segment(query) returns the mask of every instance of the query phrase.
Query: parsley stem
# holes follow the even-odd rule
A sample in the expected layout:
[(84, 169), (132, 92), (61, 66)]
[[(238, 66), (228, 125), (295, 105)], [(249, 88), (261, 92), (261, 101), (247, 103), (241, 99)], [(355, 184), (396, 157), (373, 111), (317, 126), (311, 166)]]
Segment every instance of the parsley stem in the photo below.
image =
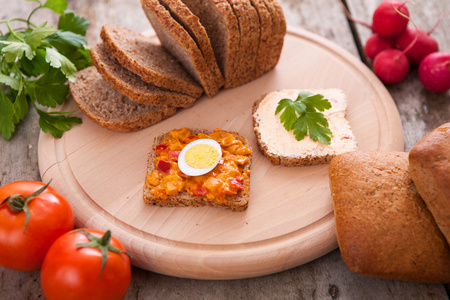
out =
[(22, 42), (26, 42), (20, 37), (19, 37), (11, 27), (10, 22), (10, 20), (7, 20), (6, 22), (9, 29), (12, 35), (20, 41)]
[(30, 26), (31, 22), (30, 21), (32, 16), (35, 12), (43, 7), (41, 2), (40, 6), (36, 7), (30, 14), (28, 17), (27, 22)]

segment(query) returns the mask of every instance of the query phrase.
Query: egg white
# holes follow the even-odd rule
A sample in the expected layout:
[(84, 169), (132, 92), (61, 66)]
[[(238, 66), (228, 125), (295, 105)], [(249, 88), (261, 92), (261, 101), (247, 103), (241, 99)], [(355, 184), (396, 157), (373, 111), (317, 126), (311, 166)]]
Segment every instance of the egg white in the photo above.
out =
[[(182, 150), (179, 155), (178, 160), (178, 166), (181, 171), (185, 174), (191, 176), (197, 176), (205, 174), (214, 169), (220, 160), (222, 156), (222, 152), (220, 144), (214, 140), (210, 139), (200, 139), (192, 142), (186, 145)], [(191, 167), (187, 163), (185, 159), (186, 152), (193, 147), (201, 144), (205, 144), (213, 147), (219, 154), (217, 159), (214, 164), (207, 168), (200, 169)]]

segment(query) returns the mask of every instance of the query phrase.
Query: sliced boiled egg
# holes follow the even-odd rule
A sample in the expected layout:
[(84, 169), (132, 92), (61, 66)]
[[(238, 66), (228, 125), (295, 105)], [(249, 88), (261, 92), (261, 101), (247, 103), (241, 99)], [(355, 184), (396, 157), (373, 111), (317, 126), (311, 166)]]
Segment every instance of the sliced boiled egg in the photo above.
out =
[(214, 140), (210, 139), (200, 139), (192, 142), (186, 145), (180, 153), (178, 159), (178, 166), (181, 171), (185, 174), (191, 176), (197, 176), (205, 174), (212, 170), (217, 165), (219, 161), (222, 156), (222, 151), (219, 143)]

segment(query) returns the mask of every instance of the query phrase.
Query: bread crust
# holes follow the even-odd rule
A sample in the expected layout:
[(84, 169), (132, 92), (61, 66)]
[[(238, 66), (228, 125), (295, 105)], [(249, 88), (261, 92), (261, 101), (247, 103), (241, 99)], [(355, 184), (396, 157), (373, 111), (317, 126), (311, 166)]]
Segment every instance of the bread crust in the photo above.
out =
[(281, 6), (277, 0), (264, 0), (266, 5), (270, 12), (272, 17), (273, 31), (273, 35), (271, 39), (271, 49), (270, 54), (267, 61), (266, 67), (266, 71), (268, 71), (276, 66), (280, 58), (281, 53), (284, 43), (284, 38), (286, 33), (287, 27), (286, 22), (283, 11)]
[[(243, 212), (248, 206), (250, 191), (250, 175), (249, 178), (242, 180), (243, 189), (239, 191), (237, 195), (230, 195), (222, 202), (217, 202), (213, 200), (209, 200), (205, 197), (190, 195), (186, 192), (181, 193), (176, 196), (171, 196), (166, 200), (158, 199), (151, 194), (149, 188), (145, 182), (142, 196), (145, 204), (157, 206), (178, 207), (199, 207), (203, 206), (218, 207), (229, 209), (234, 212)], [(147, 175), (152, 173), (156, 169), (154, 160), (156, 156), (155, 150), (156, 145), (160, 144), (163, 139), (169, 135), (169, 131), (156, 137), (150, 150), (148, 155), (147, 166)], [(227, 132), (232, 134), (237, 139), (241, 141), (250, 148), (249, 144), (245, 137), (241, 136), (235, 132)], [(188, 129), (194, 134), (202, 133), (210, 135), (211, 131), (200, 129)], [(248, 164), (242, 166), (244, 170), (250, 170), (252, 161), (252, 156), (250, 155), (250, 160)]]
[(338, 155), (331, 161), (329, 171), (330, 185), (336, 222), (336, 231), (338, 242), (342, 256), (348, 269), (363, 275), (393, 280), (399, 280), (426, 283), (445, 283), (450, 281), (450, 248), (428, 209), (415, 188), (408, 170), (408, 152), (355, 151)]
[(141, 0), (141, 4), (145, 14), (159, 38), (163, 46), (176, 57), (187, 70), (202, 86), (207, 96), (212, 97), (218, 93), (219, 88), (214, 77), (211, 73), (200, 50), (195, 42), (185, 29), (181, 26), (159, 2), (158, 0)]
[(143, 81), (154, 84), (157, 86), (181, 93), (187, 94), (195, 98), (199, 98), (203, 94), (203, 89), (187, 72), (179, 62), (171, 55), (157, 42), (143, 35), (113, 24), (106, 24), (102, 26), (100, 36), (103, 42), (112, 55), (118, 60), (120, 64), (132, 72), (140, 76)]
[(93, 63), (97, 70), (108, 83), (116, 90), (122, 94), (130, 98), (131, 100), (149, 105), (181, 107), (192, 107), (196, 99), (196, 98), (180, 93), (175, 92), (162, 88), (158, 87), (151, 83), (146, 83), (138, 76), (122, 66), (109, 52), (103, 43), (99, 43), (90, 49), (91, 57)]
[(422, 197), (440, 229), (450, 245), (450, 150), (450, 123), (445, 123), (437, 128), (427, 135), (412, 148), (409, 154), (409, 170), (415, 185), (419, 193)]
[[(157, 123), (175, 114), (177, 108), (162, 106), (151, 106), (135, 102), (113, 89), (101, 76), (93, 66), (78, 72), (76, 81), (69, 83), (70, 90), (73, 98), (83, 113), (96, 124), (106, 129), (123, 132), (136, 131)], [(118, 116), (113, 116), (111, 112), (114, 109), (119, 110)]]

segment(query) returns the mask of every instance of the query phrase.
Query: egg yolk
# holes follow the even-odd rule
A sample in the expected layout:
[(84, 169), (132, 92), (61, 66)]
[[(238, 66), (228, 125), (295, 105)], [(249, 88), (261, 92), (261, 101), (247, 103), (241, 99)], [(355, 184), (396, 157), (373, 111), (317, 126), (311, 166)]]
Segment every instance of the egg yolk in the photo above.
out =
[(199, 169), (203, 169), (207, 168), (211, 166), (216, 162), (219, 157), (219, 153), (212, 146), (205, 144), (200, 144), (191, 148), (186, 152), (185, 156), (185, 160), (188, 165), (194, 168)]

